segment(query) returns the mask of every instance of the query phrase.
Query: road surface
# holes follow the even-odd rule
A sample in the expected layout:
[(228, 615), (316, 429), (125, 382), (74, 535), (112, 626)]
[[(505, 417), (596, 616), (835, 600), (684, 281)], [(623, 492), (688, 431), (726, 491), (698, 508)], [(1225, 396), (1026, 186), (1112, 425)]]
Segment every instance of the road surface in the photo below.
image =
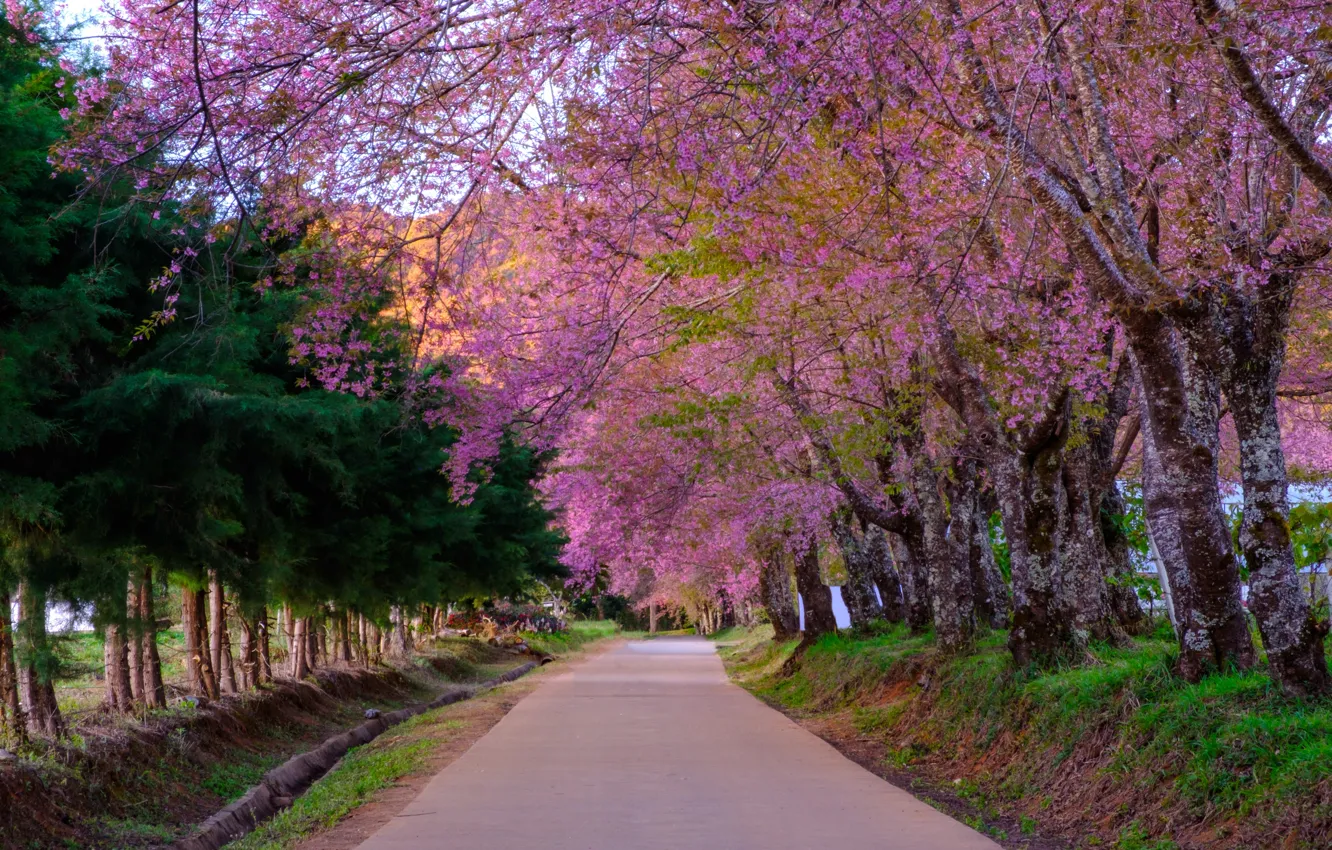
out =
[(461, 757), (439, 773), (407, 808), (360, 846), (362, 850), (419, 850), (484, 847), (506, 850), (930, 850), (997, 850), (994, 842), (868, 772), (727, 680), (712, 644), (698, 638), (669, 638), (629, 643), (597, 657), (539, 686)]

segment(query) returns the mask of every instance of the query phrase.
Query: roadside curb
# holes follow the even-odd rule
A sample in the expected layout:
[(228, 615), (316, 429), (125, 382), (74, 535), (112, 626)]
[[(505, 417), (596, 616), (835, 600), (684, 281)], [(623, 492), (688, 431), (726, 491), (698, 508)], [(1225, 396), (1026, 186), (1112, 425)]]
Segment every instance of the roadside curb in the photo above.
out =
[(495, 678), (474, 686), (463, 686), (445, 693), (432, 701), (386, 713), (367, 721), (351, 730), (329, 738), (313, 750), (297, 755), (265, 774), (260, 783), (252, 787), (240, 798), (207, 819), (195, 833), (170, 845), (175, 850), (216, 850), (254, 830), (259, 824), (291, 805), (294, 799), (330, 770), (351, 748), (369, 743), (390, 728), (425, 712), (463, 701), (507, 682), (512, 682), (552, 659), (544, 658), (540, 661), (528, 662)]

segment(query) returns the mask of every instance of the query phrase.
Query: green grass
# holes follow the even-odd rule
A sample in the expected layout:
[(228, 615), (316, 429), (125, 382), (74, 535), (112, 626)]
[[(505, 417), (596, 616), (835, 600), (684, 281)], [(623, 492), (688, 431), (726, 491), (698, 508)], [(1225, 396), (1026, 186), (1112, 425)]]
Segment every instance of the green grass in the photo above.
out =
[[(910, 636), (901, 626), (870, 635), (830, 634), (809, 647), (793, 675), (782, 675), (782, 666), (795, 644), (773, 645), (768, 628), (719, 634), (729, 673), (755, 694), (797, 714), (844, 712), (860, 734), (881, 736), (890, 746), (889, 760), (899, 768), (917, 762), (978, 763), (1003, 735), (1023, 742), (1005, 764), (986, 763), (981, 789), (1015, 803), (1049, 793), (1060, 764), (1089, 739), (1111, 755), (1104, 775), (1161, 809), (1182, 808), (1199, 822), (1297, 828), (1323, 835), (1332, 823), (1332, 700), (1293, 700), (1282, 697), (1262, 670), (1216, 674), (1193, 686), (1172, 674), (1177, 649), (1172, 639), (1158, 635), (1137, 639), (1127, 648), (1093, 647), (1086, 663), (1030, 673), (1014, 670), (1001, 631), (982, 637), (971, 655), (940, 660), (929, 636)], [(1123, 827), (1115, 846), (1125, 850), (1168, 850), (1176, 845), (1147, 826), (1157, 821), (1143, 817)]]
[(430, 735), (441, 730), (461, 728), (461, 721), (448, 719), (449, 706), (412, 718), (369, 744), (350, 751), (329, 774), (319, 780), (289, 808), (263, 824), (251, 834), (228, 846), (237, 850), (282, 850), (313, 831), (329, 828), (379, 790), (388, 787), (404, 776), (420, 768), (437, 742)]
[(570, 621), (566, 632), (553, 634), (539, 633), (526, 633), (522, 636), (533, 650), (543, 654), (554, 655), (575, 651), (592, 642), (615, 636), (620, 630), (616, 622), (605, 620), (594, 621)]
[(283, 758), (279, 755), (245, 754), (233, 756), (230, 760), (215, 763), (201, 783), (205, 789), (220, 797), (229, 803), (239, 798), (251, 787), (259, 783), (265, 773), (282, 762)]

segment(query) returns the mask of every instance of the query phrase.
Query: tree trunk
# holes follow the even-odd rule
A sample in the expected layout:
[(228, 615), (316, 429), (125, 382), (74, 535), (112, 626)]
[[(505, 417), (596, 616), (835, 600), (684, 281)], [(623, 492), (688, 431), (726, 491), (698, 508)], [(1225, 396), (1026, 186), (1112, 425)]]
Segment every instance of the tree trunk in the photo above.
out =
[(1112, 610), (1105, 568), (1108, 558), (1100, 528), (1099, 495), (1095, 492), (1091, 477), (1091, 460), (1088, 447), (1084, 445), (1067, 450), (1063, 469), (1062, 488), (1067, 519), (1062, 548), (1065, 572), (1062, 580), (1063, 608), (1073, 611), (1073, 625), (1081, 644), (1090, 640), (1107, 641), (1117, 645), (1125, 644), (1128, 636), (1120, 627), (1118, 618)]
[(15, 663), (13, 636), (13, 625), (11, 621), (12, 599), (8, 589), (0, 589), (0, 731), (4, 736), (5, 743), (12, 748), (17, 748), (26, 742), (26, 724), (20, 705), (18, 672)]
[(390, 611), (391, 627), (389, 637), (389, 654), (397, 659), (405, 658), (409, 653), (405, 619), (401, 606), (393, 606)]
[(199, 640), (199, 622), (198, 597), (194, 590), (183, 587), (181, 597), (182, 628), (185, 639), (186, 688), (191, 694), (200, 695), (206, 694), (206, 686), (204, 682), (201, 663), (204, 652)]
[(311, 634), (311, 647), (312, 667), (320, 667), (327, 666), (328, 658), (326, 643), (326, 618), (322, 612), (318, 615), (312, 618), (310, 634)]
[(118, 624), (112, 623), (104, 628), (104, 669), (106, 689), (106, 700), (108, 707), (115, 711), (128, 712), (133, 709), (133, 700), (131, 680), (129, 669), (127, 642), (125, 638), (125, 628)]
[(268, 611), (267, 607), (261, 607), (256, 618), (258, 663), (257, 679), (259, 683), (271, 683), (273, 680)]
[(292, 625), (292, 640), (289, 651), (289, 672), (292, 678), (299, 680), (305, 678), (310, 672), (307, 655), (308, 651), (308, 641), (306, 637), (306, 625), (309, 618), (289, 618)]
[(912, 635), (920, 635), (927, 632), (932, 622), (932, 609), (928, 576), (923, 557), (917, 557), (915, 553), (922, 552), (924, 548), (918, 525), (903, 534), (887, 533), (891, 553), (901, 579), (905, 606), (905, 620)]
[(1058, 581), (1061, 571), (1058, 534), (1059, 528), (1059, 483), (1064, 435), (1057, 435), (1028, 452), (998, 451), (987, 466), (993, 476), (1005, 537), (1008, 543), (1012, 573), (1013, 605), (1008, 645), (1018, 667), (1047, 663), (1065, 656), (1075, 644), (1068, 612), (1061, 607)]
[(649, 606), (649, 634), (656, 634), (657, 632), (658, 617), (657, 604), (655, 599), (650, 601)]
[(378, 625), (372, 619), (367, 618), (366, 622), (368, 639), (366, 646), (366, 651), (367, 663), (371, 665), (378, 665), (381, 660), (380, 648), (381, 644), (381, 631)]
[(894, 564), (887, 535), (879, 526), (872, 524), (862, 524), (865, 544), (867, 561), (879, 598), (884, 617), (890, 623), (901, 623), (905, 617), (905, 604), (903, 596), (902, 581)]
[(837, 511), (831, 518), (831, 529), (833, 537), (841, 552), (848, 577), (842, 587), (843, 600), (847, 607), (852, 627), (864, 627), (874, 620), (883, 619), (883, 609), (876, 596), (868, 557), (863, 540), (858, 537), (847, 516)]
[(1323, 647), (1329, 624), (1314, 617), (1295, 565), (1290, 534), (1286, 471), (1276, 405), (1275, 378), (1243, 377), (1231, 383), (1228, 394), (1239, 444), (1244, 503), (1239, 542), (1249, 569), (1249, 607), (1255, 616), (1269, 663), (1270, 674), (1287, 696), (1307, 696), (1325, 693), (1332, 688)]
[(760, 561), (759, 586), (760, 599), (774, 630), (774, 641), (791, 640), (799, 634), (799, 617), (792, 591), (790, 574), (779, 550), (770, 546), (759, 553)]
[(140, 575), (132, 574), (127, 582), (126, 603), (126, 635), (128, 668), (132, 698), (136, 702), (146, 704), (143, 647), (143, 639), (144, 625), (141, 618), (140, 585)]
[(1271, 274), (1260, 298), (1236, 294), (1207, 312), (1213, 323), (1201, 329), (1205, 339), (1221, 343), (1219, 355), (1223, 363), (1223, 388), (1231, 410), (1238, 440), (1244, 502), (1239, 541), (1249, 570), (1249, 606), (1257, 622), (1273, 678), (1287, 696), (1319, 695), (1332, 690), (1324, 649), (1329, 624), (1315, 618), (1295, 564), (1290, 533), (1287, 473), (1277, 406), (1277, 387), (1285, 361), (1291, 299), (1298, 277), (1296, 272), (1284, 270)]
[(1135, 587), (1135, 572), (1130, 555), (1128, 538), (1121, 525), (1126, 510), (1123, 499), (1115, 482), (1111, 481), (1109, 487), (1102, 493), (1100, 509), (1101, 533), (1105, 548), (1107, 581), (1109, 585), (1111, 606), (1121, 626), (1130, 634), (1140, 634), (1146, 627), (1146, 618)]
[(56, 670), (56, 659), (49, 646), (46, 630), (46, 595), (25, 582), (19, 585), (19, 618), (17, 655), (20, 700), (30, 734), (56, 738), (63, 734), (64, 726), (54, 692), (53, 681)]
[(796, 560), (796, 583), (802, 602), (804, 614), (803, 642), (807, 643), (824, 634), (836, 631), (836, 622), (832, 604), (831, 589), (822, 582), (817, 547), (812, 541), (802, 545)]
[(225, 589), (215, 573), (210, 576), (209, 598), (211, 615), (210, 632), (211, 664), (219, 682), (219, 691), (226, 693), (237, 693), (237, 687), (231, 650), (225, 594)]
[(319, 640), (320, 618), (312, 616), (303, 618), (305, 641), (305, 657), (308, 668), (312, 671), (320, 666)]
[(257, 683), (258, 656), (256, 634), (256, 628), (250, 619), (242, 615), (240, 619), (241, 635), (240, 654), (236, 664), (238, 683), (241, 690), (246, 691), (251, 690)]
[(143, 567), (139, 596), (139, 621), (141, 625), (140, 652), (144, 667), (144, 703), (150, 707), (159, 708), (166, 706), (166, 696), (157, 641), (158, 627), (155, 610), (151, 563), (145, 563)]
[(1186, 345), (1170, 324), (1158, 317), (1145, 317), (1133, 347), (1146, 413), (1143, 424), (1144, 449), (1149, 441), (1154, 474), (1144, 474), (1144, 488), (1158, 548), (1167, 568), (1182, 632), (1178, 671), (1187, 681), (1196, 682), (1209, 671), (1233, 666), (1245, 670), (1257, 659), (1241, 600), (1239, 572), (1221, 502), (1218, 480), (1219, 393), (1213, 368), (1201, 362), (1195, 347)]
[(977, 617), (995, 629), (1007, 628), (1010, 609), (1007, 586), (997, 563), (989, 533), (989, 518), (990, 514), (988, 500), (978, 494), (977, 507), (972, 517), (972, 531), (969, 557), (976, 603)]
[(955, 466), (958, 481), (949, 518), (940, 494), (938, 474), (931, 468), (923, 445), (915, 447), (920, 453), (913, 469), (914, 484), (922, 518), (926, 548), (931, 552), (931, 583), (936, 642), (942, 652), (959, 652), (970, 646), (974, 635), (974, 601), (971, 571), (972, 517), (975, 511), (977, 473), (973, 462), (962, 462)]

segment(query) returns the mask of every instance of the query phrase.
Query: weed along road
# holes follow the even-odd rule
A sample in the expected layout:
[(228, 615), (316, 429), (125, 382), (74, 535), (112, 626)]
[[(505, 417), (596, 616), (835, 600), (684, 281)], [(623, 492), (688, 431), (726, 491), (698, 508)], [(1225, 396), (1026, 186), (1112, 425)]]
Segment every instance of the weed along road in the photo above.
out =
[(419, 797), (361, 846), (362, 850), (417, 850), (472, 846), (474, 841), (505, 850), (679, 850), (686, 847), (704, 850), (981, 850), (999, 845), (857, 766), (826, 744), (729, 682), (710, 642), (694, 638), (666, 638), (625, 644), (541, 685), (465, 754), (432, 779)]

